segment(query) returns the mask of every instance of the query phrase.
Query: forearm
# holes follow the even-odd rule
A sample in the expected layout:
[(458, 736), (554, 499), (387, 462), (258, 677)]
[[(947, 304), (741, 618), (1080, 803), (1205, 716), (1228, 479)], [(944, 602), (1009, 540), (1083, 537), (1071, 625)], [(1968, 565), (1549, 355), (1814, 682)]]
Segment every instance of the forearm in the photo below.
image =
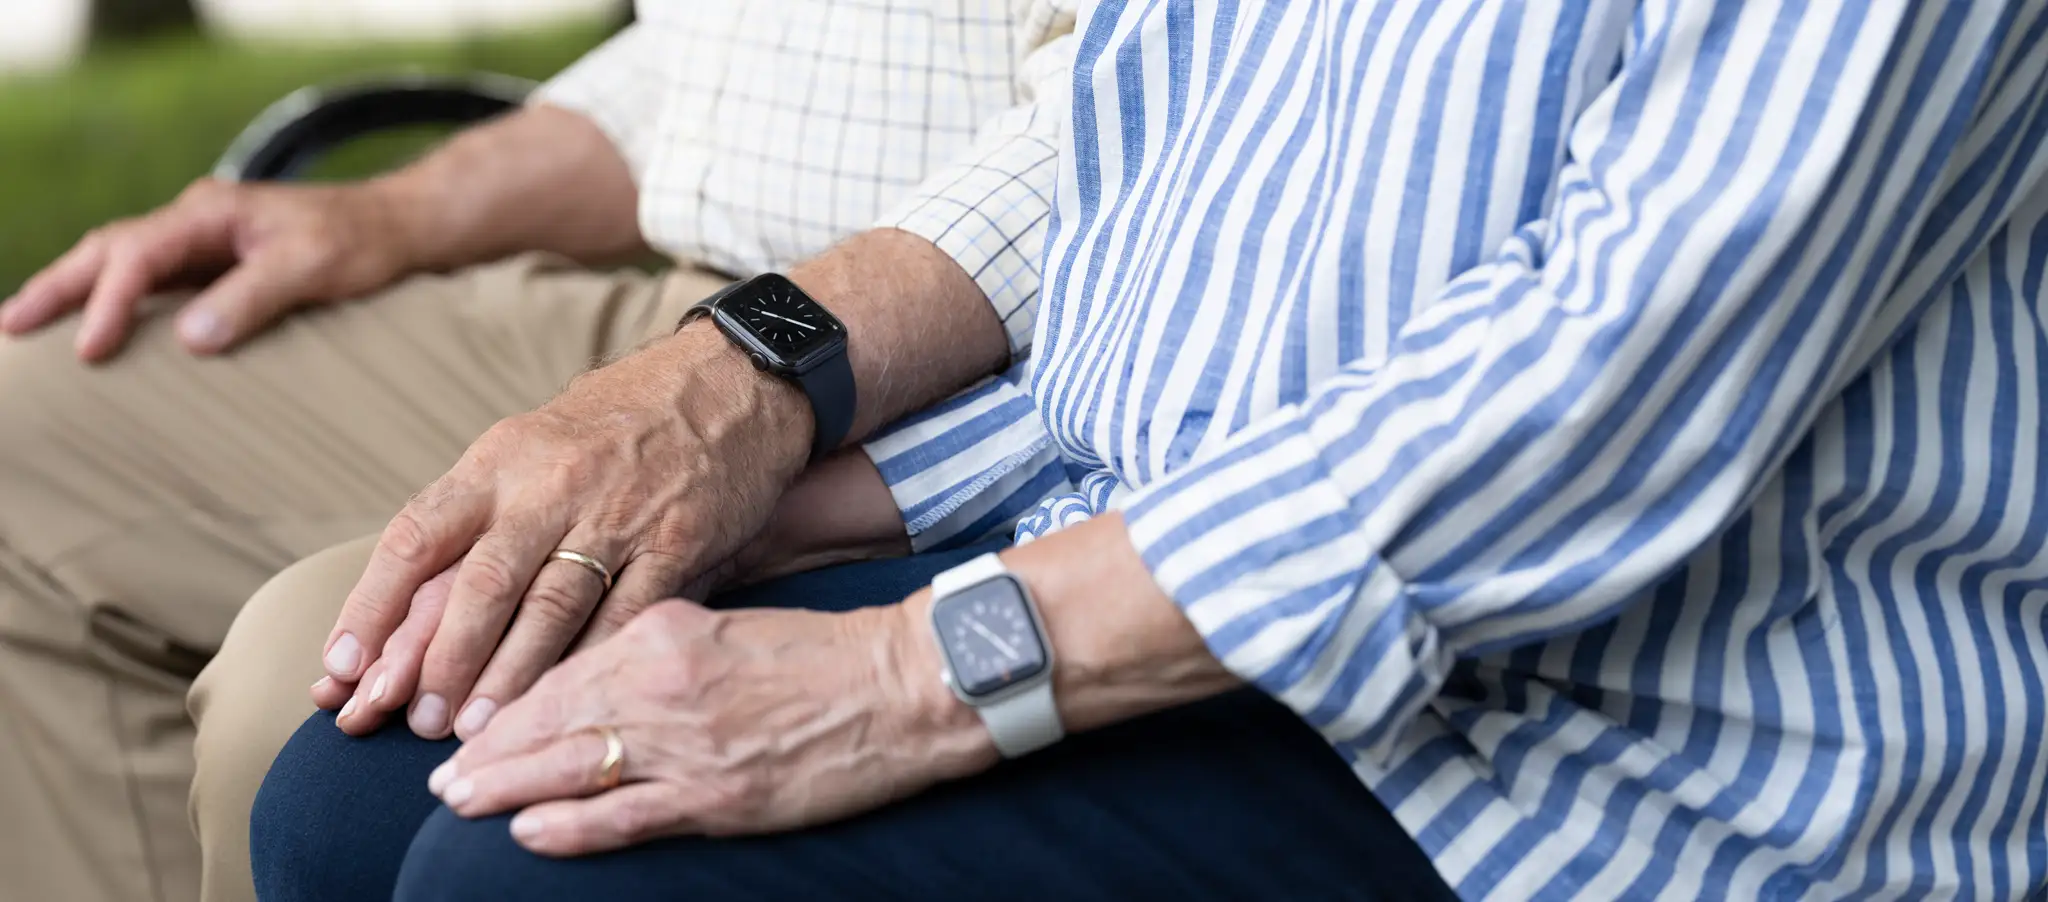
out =
[(645, 249), (637, 224), (637, 191), (626, 161), (604, 132), (585, 116), (556, 106), (534, 105), (461, 133), (410, 166), (363, 184), (365, 190), (381, 194), (394, 209), (393, 223), (402, 231), (414, 270), (445, 270), (528, 251), (549, 251), (591, 264), (623, 260)]
[[(1240, 683), (1210, 652), (1204, 640), (1155, 581), (1128, 539), (1120, 513), (1109, 513), (1001, 553), (1006, 567), (1029, 588), (1043, 618), (1054, 657), (1054, 693), (1064, 725), (1073, 732), (1095, 728), (1216, 695)], [(973, 711), (961, 703), (935, 678), (941, 659), (930, 624), (931, 592), (926, 588), (890, 610), (886, 624), (893, 670), (901, 675), (904, 695), (939, 734), (983, 738), (983, 729)]]
[(785, 575), (842, 563), (908, 555), (911, 550), (901, 515), (886, 485), (865, 453), (849, 448), (807, 469), (785, 492), (765, 528), (740, 551), (719, 582), (724, 587), (753, 584)]
[(982, 290), (954, 259), (923, 238), (894, 228), (859, 233), (790, 271), (790, 277), (834, 313), (848, 328), (848, 351), (857, 384), (858, 411), (846, 442), (857, 442), (889, 422), (934, 403), (1001, 369), (1010, 353), (1003, 328)]

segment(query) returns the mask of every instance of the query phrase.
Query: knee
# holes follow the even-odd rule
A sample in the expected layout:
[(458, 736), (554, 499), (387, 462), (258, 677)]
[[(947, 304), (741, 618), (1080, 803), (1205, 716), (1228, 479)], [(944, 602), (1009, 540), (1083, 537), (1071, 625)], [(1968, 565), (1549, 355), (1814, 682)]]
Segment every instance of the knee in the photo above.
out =
[(248, 829), (254, 884), (260, 898), (277, 902), (300, 900), (351, 900), (389, 897), (405, 850), (421, 821), (439, 805), (425, 788), (426, 774), (455, 749), (452, 742), (426, 742), (401, 729), (388, 730), (363, 740), (342, 733), (329, 714), (320, 713), (305, 721), (278, 755), (255, 798)]
[(516, 844), (509, 834), (509, 816), (468, 821), (444, 809), (433, 813), (418, 831), (407, 854), (392, 899), (396, 902), (462, 902), (466, 900), (492, 900), (502, 902), (523, 899), (577, 898), (592, 895), (591, 887), (564, 886), (555, 863), (534, 855)]
[(209, 880), (244, 882), (247, 874), (227, 873), (244, 867), (252, 804), (274, 760), (313, 710), (306, 688), (323, 674), (319, 654), (347, 591), (362, 571), (374, 540), (365, 540), (324, 551), (280, 573), (256, 593), (237, 618), (219, 652), (193, 684), (187, 704), (197, 726), (194, 750), (196, 762), (190, 809), (193, 824), (206, 854)]

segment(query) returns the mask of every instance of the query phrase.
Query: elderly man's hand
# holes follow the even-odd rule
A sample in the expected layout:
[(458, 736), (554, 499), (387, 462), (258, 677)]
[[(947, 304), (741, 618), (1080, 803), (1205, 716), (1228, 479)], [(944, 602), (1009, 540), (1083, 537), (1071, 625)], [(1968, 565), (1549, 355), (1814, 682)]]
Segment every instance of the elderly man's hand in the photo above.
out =
[[(500, 422), (474, 444), (456, 467), (413, 499), (386, 529), (327, 644), (323, 658), (332, 681), (355, 689), (340, 726), (357, 735), (375, 730), (389, 713), (409, 703), (411, 728), (424, 737), (475, 736), (503, 704), (525, 692), (583, 636), (586, 644), (615, 631), (635, 614), (717, 566), (758, 531), (809, 452), (811, 425), (808, 403), (794, 387), (758, 372), (707, 322), (577, 378), (562, 395), (537, 410)], [(415, 594), (454, 565), (441, 610), (415, 609)], [(608, 594), (598, 574), (577, 564), (549, 558), (558, 548), (580, 552), (604, 564), (617, 578)]]
[[(547, 675), (432, 776), (430, 787), (459, 814), (474, 817), (525, 808), (511, 828), (520, 843), (541, 855), (577, 855), (614, 849), (666, 835), (768, 833), (842, 818), (992, 765), (998, 759), (985, 727), (939, 683), (937, 650), (909, 606), (899, 605), (838, 614), (776, 609), (712, 611), (685, 601), (656, 604), (608, 642), (572, 657)], [(626, 750), (620, 788), (601, 791), (607, 745), (598, 726), (614, 728)]]
[(172, 203), (145, 216), (117, 222), (88, 234), (69, 252), (27, 282), (16, 296), (0, 306), (0, 331), (24, 335), (82, 307), (85, 317), (75, 341), (78, 355), (89, 362), (109, 357), (127, 339), (141, 299), (151, 292), (220, 276), (182, 310), (178, 325), (179, 338), (194, 353), (217, 353), (261, 330), (295, 307), (359, 296), (385, 286), (417, 267), (410, 256), (416, 244), (401, 227), (403, 200), (391, 181), (342, 186), (243, 185), (201, 178)]

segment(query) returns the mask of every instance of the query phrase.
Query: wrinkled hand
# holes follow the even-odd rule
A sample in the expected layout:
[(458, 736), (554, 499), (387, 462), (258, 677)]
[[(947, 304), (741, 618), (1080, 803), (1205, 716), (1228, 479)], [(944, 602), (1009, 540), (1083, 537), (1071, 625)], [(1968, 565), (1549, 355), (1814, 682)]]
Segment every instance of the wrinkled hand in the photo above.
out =
[(403, 228), (397, 227), (401, 202), (383, 183), (336, 186), (294, 186), (230, 183), (201, 178), (172, 203), (145, 216), (117, 222), (91, 232), (0, 307), (0, 330), (20, 336), (83, 307), (84, 319), (75, 341), (78, 356), (87, 361), (102, 360), (118, 350), (130, 333), (140, 300), (153, 292), (212, 279), (213, 284), (186, 304), (176, 327), (181, 340), (194, 353), (220, 353), (256, 333), (296, 307), (354, 297), (382, 288), (413, 269)]
[[(409, 703), (409, 724), (422, 737), (474, 736), (505, 703), (523, 694), (580, 639), (585, 645), (614, 632), (636, 613), (717, 567), (762, 527), (783, 488), (803, 465), (811, 435), (808, 405), (794, 388), (758, 373), (707, 323), (583, 375), (557, 398), (532, 412), (502, 421), (474, 443), (456, 466), (412, 500), (388, 525), (322, 653), (330, 679), (354, 692), (341, 728), (359, 735), (378, 729), (388, 714)], [(604, 563), (616, 577), (609, 594), (596, 574), (576, 564), (548, 559), (560, 547), (582, 552)], [(440, 609), (415, 609), (425, 584), (454, 565)]]
[[(730, 835), (786, 830), (845, 817), (992, 765), (997, 758), (985, 728), (938, 683), (937, 651), (898, 606), (838, 614), (772, 609), (714, 611), (676, 600), (648, 609), (615, 637), (564, 662), (505, 710), (430, 778), (430, 788), (461, 816), (476, 817), (524, 808), (511, 827), (520, 844), (543, 855), (575, 855), (615, 849), (666, 835)], [(613, 727), (627, 748), (621, 787), (602, 792), (600, 768), (607, 750), (597, 726)]]

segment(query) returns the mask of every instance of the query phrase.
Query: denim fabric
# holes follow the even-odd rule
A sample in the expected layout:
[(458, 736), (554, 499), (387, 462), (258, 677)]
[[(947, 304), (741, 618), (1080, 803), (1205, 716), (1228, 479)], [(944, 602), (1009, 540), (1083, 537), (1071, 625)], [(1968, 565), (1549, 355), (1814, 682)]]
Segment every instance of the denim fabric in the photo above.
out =
[[(974, 899), (978, 900), (1281, 899), (1429, 900), (1454, 898), (1416, 846), (1322, 739), (1283, 707), (1249, 689), (1074, 737), (1048, 750), (860, 817), (812, 829), (761, 837), (666, 839), (612, 854), (562, 861), (533, 856), (512, 843), (504, 817), (467, 821), (443, 809), (424, 789), (427, 774), (458, 746), (416, 739), (401, 726), (366, 739), (350, 739), (324, 713), (310, 719), (283, 751), (260, 792), (252, 822), (252, 855), (259, 895), (267, 902), (353, 902), (390, 897), (406, 900), (749, 900)], [(833, 568), (730, 594), (719, 604), (842, 609), (897, 601), (945, 568), (985, 551), (987, 547)]]

